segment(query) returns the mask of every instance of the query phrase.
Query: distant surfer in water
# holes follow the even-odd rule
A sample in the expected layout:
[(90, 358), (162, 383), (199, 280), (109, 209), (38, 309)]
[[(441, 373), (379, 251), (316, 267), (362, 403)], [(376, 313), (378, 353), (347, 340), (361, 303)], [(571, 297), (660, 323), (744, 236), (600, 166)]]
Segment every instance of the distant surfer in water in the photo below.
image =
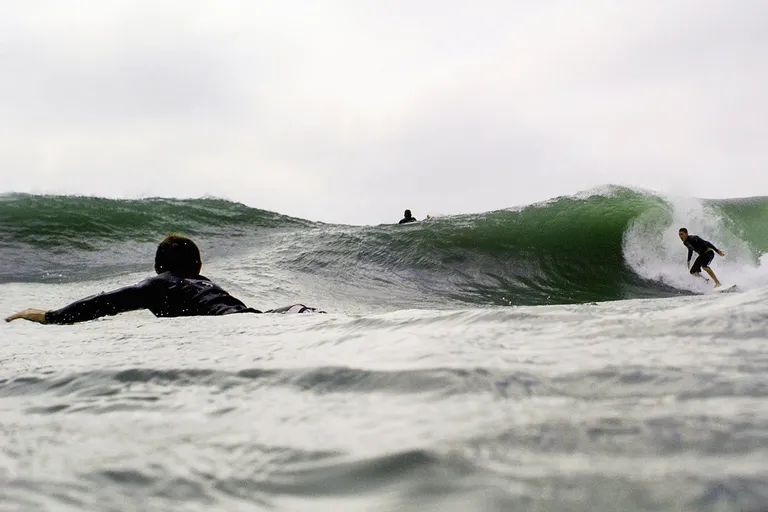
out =
[[(134, 285), (82, 299), (57, 310), (27, 309), (6, 318), (7, 323), (20, 318), (44, 324), (68, 324), (92, 320), (101, 317), (141, 309), (148, 309), (157, 317), (202, 316), (224, 315), (236, 313), (263, 313), (246, 305), (200, 274), (202, 267), (201, 254), (196, 244), (188, 238), (176, 235), (169, 235), (157, 246), (154, 268), (157, 274)], [(318, 312), (317, 309), (298, 304), (267, 311), (264, 313), (309, 312)]]
[[(697, 277), (701, 277), (701, 269), (705, 270), (715, 283), (714, 289), (722, 285), (709, 266), (716, 253), (722, 257), (726, 255), (722, 251), (718, 249), (710, 242), (695, 235), (689, 235), (687, 229), (683, 227), (679, 229), (679, 236), (685, 246), (688, 250), (687, 265), (690, 269), (690, 273)], [(691, 259), (694, 251), (698, 254), (698, 256), (691, 267)]]
[(410, 209), (406, 209), (404, 212), (404, 218), (399, 221), (399, 224), (403, 224), (408, 223), (415, 222), (418, 220), (417, 219), (413, 217)]

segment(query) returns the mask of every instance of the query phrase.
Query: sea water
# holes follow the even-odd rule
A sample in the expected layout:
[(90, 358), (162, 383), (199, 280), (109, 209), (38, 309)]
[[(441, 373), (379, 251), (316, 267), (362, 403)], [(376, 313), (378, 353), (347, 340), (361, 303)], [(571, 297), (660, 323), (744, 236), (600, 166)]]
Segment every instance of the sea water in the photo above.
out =
[[(331, 226), (291, 219), (224, 202), (119, 202), (17, 195), (0, 202), (4, 236), (0, 244), (0, 310), (5, 316), (26, 307), (55, 308), (82, 297), (136, 282), (151, 273), (154, 246), (164, 233), (176, 230), (197, 240), (205, 255), (204, 274), (250, 305), (261, 310), (300, 301), (329, 313), (157, 319), (145, 309), (67, 327), (16, 321), (0, 328), (0, 510), (285, 510), (289, 511), (492, 510), (588, 511), (685, 510), (768, 511), (768, 287), (763, 283), (765, 239), (750, 219), (763, 200), (699, 203), (693, 211), (681, 202), (620, 189), (513, 210), (443, 219), (408, 227)], [(727, 256), (711, 264), (725, 284), (739, 283), (739, 293), (705, 294), (710, 286), (687, 275), (684, 246), (674, 238), (680, 223), (694, 219), (688, 230), (714, 242)], [(134, 222), (119, 213), (143, 209), (147, 219)]]

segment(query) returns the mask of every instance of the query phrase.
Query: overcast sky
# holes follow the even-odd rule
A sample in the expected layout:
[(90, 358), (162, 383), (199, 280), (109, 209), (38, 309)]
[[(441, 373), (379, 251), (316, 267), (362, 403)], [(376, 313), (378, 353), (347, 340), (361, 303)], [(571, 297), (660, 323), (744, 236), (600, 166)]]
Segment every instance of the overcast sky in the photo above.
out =
[(406, 207), (421, 219), (425, 214), (478, 212), (521, 205), (606, 184), (631, 185), (673, 194), (700, 197), (768, 196), (768, 0), (652, 0), (645, 2), (587, 0), (469, 1), (394, 0), (42, 1), (0, 0), (0, 192), (73, 193), (111, 197), (199, 197), (207, 194), (314, 220), (360, 224), (398, 221)]

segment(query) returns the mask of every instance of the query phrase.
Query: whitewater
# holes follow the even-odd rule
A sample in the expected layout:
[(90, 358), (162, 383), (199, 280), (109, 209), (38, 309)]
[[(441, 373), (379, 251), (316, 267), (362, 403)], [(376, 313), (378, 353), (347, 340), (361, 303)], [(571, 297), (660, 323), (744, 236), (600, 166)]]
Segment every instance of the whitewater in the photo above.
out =
[[(49, 326), (20, 321), (0, 325), (0, 510), (280, 510), (293, 511), (488, 510), (595, 511), (684, 510), (757, 512), (768, 510), (768, 256), (767, 197), (711, 200), (671, 197), (613, 186), (522, 207), (470, 215), (444, 216), (412, 225), (344, 226), (293, 218), (218, 199), (161, 199), (124, 200), (16, 194), (0, 195), (0, 310), (4, 317), (25, 307), (56, 308), (83, 297), (137, 282), (151, 273), (155, 244), (171, 231), (192, 237), (203, 250), (203, 273), (250, 306), (263, 310), (300, 301), (329, 313), (159, 319), (143, 310), (74, 325)], [(738, 284), (738, 293), (709, 293), (711, 286), (688, 275), (679, 226), (712, 241), (727, 254), (711, 264), (724, 285)]]

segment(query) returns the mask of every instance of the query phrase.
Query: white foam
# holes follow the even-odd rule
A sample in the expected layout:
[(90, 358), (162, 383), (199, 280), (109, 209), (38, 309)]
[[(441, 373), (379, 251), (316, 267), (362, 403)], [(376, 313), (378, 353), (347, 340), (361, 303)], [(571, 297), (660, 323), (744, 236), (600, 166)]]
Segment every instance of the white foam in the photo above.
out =
[(713, 285), (690, 275), (686, 265), (687, 251), (678, 236), (679, 227), (686, 227), (690, 234), (696, 234), (711, 242), (725, 253), (725, 257), (716, 256), (710, 266), (725, 287), (736, 283), (742, 290), (768, 286), (768, 253), (756, 258), (746, 242), (726, 227), (726, 223), (717, 212), (697, 199), (685, 198), (668, 198), (669, 212), (649, 211), (637, 218), (625, 233), (623, 247), (625, 261), (634, 271), (644, 278), (659, 281), (677, 288), (697, 292), (710, 291)]

